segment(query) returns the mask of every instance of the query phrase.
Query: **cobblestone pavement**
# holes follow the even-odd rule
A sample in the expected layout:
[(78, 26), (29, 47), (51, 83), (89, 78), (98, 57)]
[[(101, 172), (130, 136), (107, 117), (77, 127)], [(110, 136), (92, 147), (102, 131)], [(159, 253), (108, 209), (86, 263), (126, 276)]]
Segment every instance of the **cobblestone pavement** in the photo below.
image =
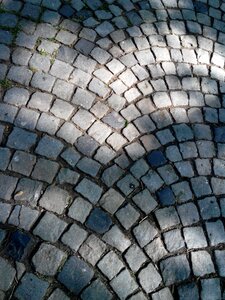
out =
[(224, 228), (225, 202), (225, 0), (74, 0), (62, 2), (58, 0), (0, 0), (0, 196), (0, 299), (39, 300), (43, 299), (56, 300), (76, 299), (91, 300), (129, 299), (134, 300), (199, 300), (225, 300), (225, 232)]

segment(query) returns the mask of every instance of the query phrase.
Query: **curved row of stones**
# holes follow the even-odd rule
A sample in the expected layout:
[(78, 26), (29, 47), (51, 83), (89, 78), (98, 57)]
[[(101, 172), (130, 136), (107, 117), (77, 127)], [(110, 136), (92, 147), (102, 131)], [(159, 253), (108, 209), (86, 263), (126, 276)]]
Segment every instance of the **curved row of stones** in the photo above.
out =
[(225, 127), (224, 84), (225, 42), (225, 2), (216, 0), (191, 1), (187, 0), (151, 0), (147, 1), (131, 0), (75, 0), (69, 1), (31, 0), (27, 1), (1, 0), (0, 15), (0, 80), (1, 85), (0, 120), (0, 200), (0, 299), (130, 299), (135, 300), (154, 299), (223, 299), (225, 268), (225, 234), (224, 227), (225, 207)]

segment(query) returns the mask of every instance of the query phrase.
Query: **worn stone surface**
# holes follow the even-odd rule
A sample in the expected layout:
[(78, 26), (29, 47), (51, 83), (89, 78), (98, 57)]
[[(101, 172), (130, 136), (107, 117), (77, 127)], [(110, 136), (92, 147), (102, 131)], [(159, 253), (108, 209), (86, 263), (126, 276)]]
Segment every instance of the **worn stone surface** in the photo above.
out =
[(84, 287), (88, 285), (94, 274), (92, 269), (83, 261), (75, 256), (71, 256), (65, 264), (61, 272), (60, 272), (58, 276), (58, 280), (65, 285), (68, 289), (76, 294), (78, 294)]
[(55, 275), (60, 265), (65, 258), (66, 260), (66, 254), (62, 251), (53, 246), (46, 244), (43, 243), (40, 247), (35, 255), (33, 256), (32, 261), (35, 267), (36, 271), (44, 275), (51, 276)]
[(225, 215), (225, 70), (225, 6), (224, 1), (164, 0), (74, 0), (68, 1), (32, 0), (26, 1), (0, 0), (0, 228), (0, 260), (4, 261), (0, 275), (0, 299), (7, 299), (119, 299), (179, 299), (224, 299), (224, 254), (225, 232), (223, 219)]

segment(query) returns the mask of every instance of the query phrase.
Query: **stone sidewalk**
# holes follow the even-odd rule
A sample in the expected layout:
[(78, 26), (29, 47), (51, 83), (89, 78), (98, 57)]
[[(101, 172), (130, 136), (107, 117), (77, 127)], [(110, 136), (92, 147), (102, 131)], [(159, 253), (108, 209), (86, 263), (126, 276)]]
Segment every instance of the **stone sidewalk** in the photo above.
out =
[(0, 300), (66, 300), (70, 299), (95, 300), (125, 299), (136, 300), (199, 300), (225, 300), (225, 232), (224, 228), (225, 202), (225, 0), (68, 0), (0, 0), (0, 230)]

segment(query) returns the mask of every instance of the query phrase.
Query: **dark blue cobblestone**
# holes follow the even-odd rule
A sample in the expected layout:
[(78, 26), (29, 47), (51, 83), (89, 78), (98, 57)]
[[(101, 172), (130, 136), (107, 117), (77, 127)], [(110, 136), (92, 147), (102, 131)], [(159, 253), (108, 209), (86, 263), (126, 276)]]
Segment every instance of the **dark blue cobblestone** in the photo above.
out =
[(158, 167), (163, 165), (166, 164), (167, 160), (164, 155), (161, 151), (156, 150), (154, 151), (153, 151), (149, 154), (147, 156), (147, 162), (148, 162), (150, 166), (154, 167)]
[(102, 234), (106, 232), (110, 227), (112, 225), (112, 221), (110, 217), (102, 210), (99, 208), (95, 208), (91, 213), (86, 223), (87, 227), (93, 230), (98, 233)]

